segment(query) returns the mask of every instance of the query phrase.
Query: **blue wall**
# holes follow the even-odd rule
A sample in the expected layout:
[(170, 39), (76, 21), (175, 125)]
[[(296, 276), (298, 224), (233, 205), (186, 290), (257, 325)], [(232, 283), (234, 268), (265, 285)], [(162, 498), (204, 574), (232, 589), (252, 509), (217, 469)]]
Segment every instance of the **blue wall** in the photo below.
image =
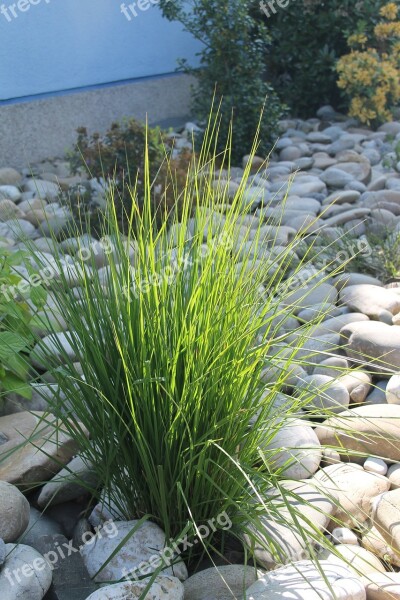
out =
[[(177, 58), (187, 57), (191, 64), (196, 64), (195, 54), (200, 46), (176, 23), (171, 23), (162, 17), (159, 7), (153, 4), (147, 11), (136, 8), (137, 16), (128, 21), (121, 11), (121, 0), (13, 0), (0, 1), (7, 8), (6, 15), (0, 13), (0, 101), (126, 80), (172, 73), (177, 67)], [(143, 7), (152, 0), (137, 0), (136, 4)], [(15, 18), (10, 10), (10, 5), (14, 5)], [(133, 0), (128, 0), (125, 4), (131, 4)]]

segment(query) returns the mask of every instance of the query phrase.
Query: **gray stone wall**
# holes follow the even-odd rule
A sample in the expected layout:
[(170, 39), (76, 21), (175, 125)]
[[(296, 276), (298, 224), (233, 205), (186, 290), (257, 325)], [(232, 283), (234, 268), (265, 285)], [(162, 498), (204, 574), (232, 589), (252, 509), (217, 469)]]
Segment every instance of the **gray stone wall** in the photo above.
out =
[(14, 104), (0, 106), (0, 167), (7, 166), (21, 169), (46, 158), (62, 157), (75, 141), (77, 127), (84, 126), (91, 131), (105, 131), (113, 120), (129, 117), (145, 120), (147, 113), (149, 124), (176, 125), (189, 119), (192, 78), (179, 74), (92, 90)]

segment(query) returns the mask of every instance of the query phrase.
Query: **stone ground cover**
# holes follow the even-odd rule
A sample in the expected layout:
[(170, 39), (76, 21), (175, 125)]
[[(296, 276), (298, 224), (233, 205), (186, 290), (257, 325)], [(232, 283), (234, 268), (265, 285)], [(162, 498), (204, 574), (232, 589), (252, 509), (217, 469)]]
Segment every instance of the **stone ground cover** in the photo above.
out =
[[(297, 361), (285, 383), (285, 397), (276, 400), (283, 409), (287, 400), (307, 394), (309, 401), (304, 413), (283, 427), (265, 449), (274, 451), (275, 468), (284, 467), (282, 486), (295, 491), (292, 501), (302, 510), (302, 529), (265, 518), (259, 535), (273, 538), (282, 551), (279, 557), (262, 546), (253, 549), (259, 570), (244, 565), (243, 556), (231, 554), (218, 572), (207, 563), (208, 569), (189, 574), (183, 560), (158, 576), (147, 596), (155, 599), (222, 600), (233, 597), (258, 600), (277, 598), (354, 600), (400, 598), (400, 376), (400, 268), (396, 273), (396, 255), (388, 267), (382, 252), (396, 244), (400, 234), (400, 161), (395, 149), (400, 137), (400, 122), (387, 123), (374, 132), (323, 107), (315, 119), (281, 121), (282, 134), (267, 165), (257, 157), (251, 158), (253, 173), (243, 198), (265, 220), (257, 260), (266, 261), (277, 248), (286, 249), (298, 234), (303, 238), (294, 258), (311, 257), (282, 297), (281, 307), (290, 313), (281, 326), (286, 335), (284, 344), (274, 344), (269, 351), (271, 362), (261, 374), (267, 390), (277, 378), (287, 352), (296, 347)], [(17, 394), (7, 394), (1, 405), (0, 522), (0, 581), (1, 599), (138, 599), (147, 582), (127, 581), (97, 588), (97, 584), (117, 579), (164, 548), (165, 533), (155, 523), (145, 522), (123, 543), (133, 524), (123, 519), (112, 503), (88, 506), (87, 487), (96, 486), (96, 473), (79, 456), (79, 449), (69, 433), (58, 428), (52, 415), (41, 420), (49, 404), (60, 391), (47, 369), (46, 357), (35, 347), (31, 354), (32, 365), (43, 373), (42, 383), (35, 383), (30, 401)], [(70, 214), (58, 201), (60, 193), (85, 180), (85, 176), (71, 177), (66, 161), (56, 160), (44, 163), (22, 173), (6, 167), (0, 169), (0, 232), (3, 247), (12, 252), (34, 246), (43, 263), (54, 270), (42, 276), (50, 292), (41, 313), (54, 315), (53, 287), (66, 277), (72, 289), (78, 284), (83, 247), (87, 248), (100, 274), (106, 277), (110, 246), (93, 238), (61, 239)], [(61, 361), (66, 352), (75, 361), (68, 335), (69, 325), (58, 313), (59, 336), (47, 338), (48, 350)], [(23, 567), (67, 544), (70, 539), (79, 551), (64, 559), (53, 554), (54, 571), (44, 562), (23, 574)], [(243, 175), (242, 167), (219, 173), (216, 188), (225, 187), (233, 199)], [(334, 543), (334, 552), (309, 543), (315, 528)], [(94, 198), (101, 202), (105, 190), (96, 181), (90, 181)], [(189, 146), (190, 125), (178, 138), (180, 147)], [(97, 543), (82, 544), (83, 535), (98, 531)], [(102, 574), (96, 573), (113, 550), (115, 554)], [(32, 272), (19, 266), (14, 269), (29, 280)], [(313, 418), (327, 410), (332, 412), (327, 420)], [(32, 491), (32, 483), (40, 480), (48, 483)], [(55, 255), (63, 254), (62, 275)], [(33, 436), (34, 444), (22, 443)], [(15, 290), (2, 289), (12, 297)]]

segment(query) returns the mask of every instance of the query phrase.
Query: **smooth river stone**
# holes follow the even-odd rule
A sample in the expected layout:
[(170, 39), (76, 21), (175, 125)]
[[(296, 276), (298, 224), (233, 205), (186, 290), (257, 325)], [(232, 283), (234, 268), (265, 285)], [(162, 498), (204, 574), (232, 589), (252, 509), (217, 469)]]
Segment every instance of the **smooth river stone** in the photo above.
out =
[(346, 354), (349, 358), (366, 365), (375, 370), (388, 372), (388, 373), (400, 371), (400, 331), (399, 327), (391, 326), (381, 322), (373, 321), (352, 323), (343, 327), (340, 333), (345, 343), (343, 347)]
[(360, 465), (352, 463), (339, 463), (327, 466), (320, 470), (312, 479), (310, 483), (327, 496), (331, 494), (338, 498), (335, 522), (331, 522), (329, 528), (333, 529), (339, 525), (352, 528), (367, 520), (372, 510), (372, 502), (374, 497), (389, 490), (390, 483), (385, 477), (365, 471)]
[(337, 564), (333, 565), (327, 561), (321, 560), (316, 564), (308, 560), (298, 562), (266, 574), (251, 586), (246, 593), (246, 600), (351, 600), (366, 600), (365, 589), (361, 579), (356, 576), (346, 567)]
[(340, 302), (346, 305), (350, 310), (357, 311), (366, 315), (372, 319), (379, 320), (391, 324), (392, 322), (392, 316), (400, 312), (400, 295), (388, 289), (372, 285), (352, 285), (345, 288), (341, 291), (339, 296)]
[[(38, 411), (36, 412), (21, 412), (6, 416), (0, 418), (0, 479), (16, 485), (21, 489), (31, 488), (34, 483), (48, 480), (64, 466), (78, 451), (77, 443), (70, 436), (53, 415)], [(80, 430), (85, 431), (82, 425)]]
[[(340, 449), (341, 454), (345, 455), (350, 454), (352, 461), (362, 464), (368, 456), (376, 455), (389, 462), (396, 462), (400, 460), (400, 405), (392, 404), (375, 404), (371, 405), (365, 405), (345, 411), (325, 421), (314, 430), (322, 446), (332, 446)], [(359, 457), (354, 452), (360, 453)]]

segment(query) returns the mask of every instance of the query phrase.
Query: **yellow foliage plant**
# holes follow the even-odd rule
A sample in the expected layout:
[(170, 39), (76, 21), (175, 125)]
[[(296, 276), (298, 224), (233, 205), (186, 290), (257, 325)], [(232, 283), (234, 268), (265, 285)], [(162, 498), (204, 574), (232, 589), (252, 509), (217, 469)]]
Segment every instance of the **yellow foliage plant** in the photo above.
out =
[(393, 118), (392, 110), (400, 101), (400, 22), (398, 18), (398, 7), (393, 1), (380, 8), (380, 20), (375, 26), (372, 34), (362, 31), (352, 35), (348, 39), (350, 53), (341, 57), (337, 63), (336, 69), (339, 75), (338, 86), (351, 100), (350, 104), (349, 115), (356, 117), (363, 123), (370, 125), (378, 125)]

